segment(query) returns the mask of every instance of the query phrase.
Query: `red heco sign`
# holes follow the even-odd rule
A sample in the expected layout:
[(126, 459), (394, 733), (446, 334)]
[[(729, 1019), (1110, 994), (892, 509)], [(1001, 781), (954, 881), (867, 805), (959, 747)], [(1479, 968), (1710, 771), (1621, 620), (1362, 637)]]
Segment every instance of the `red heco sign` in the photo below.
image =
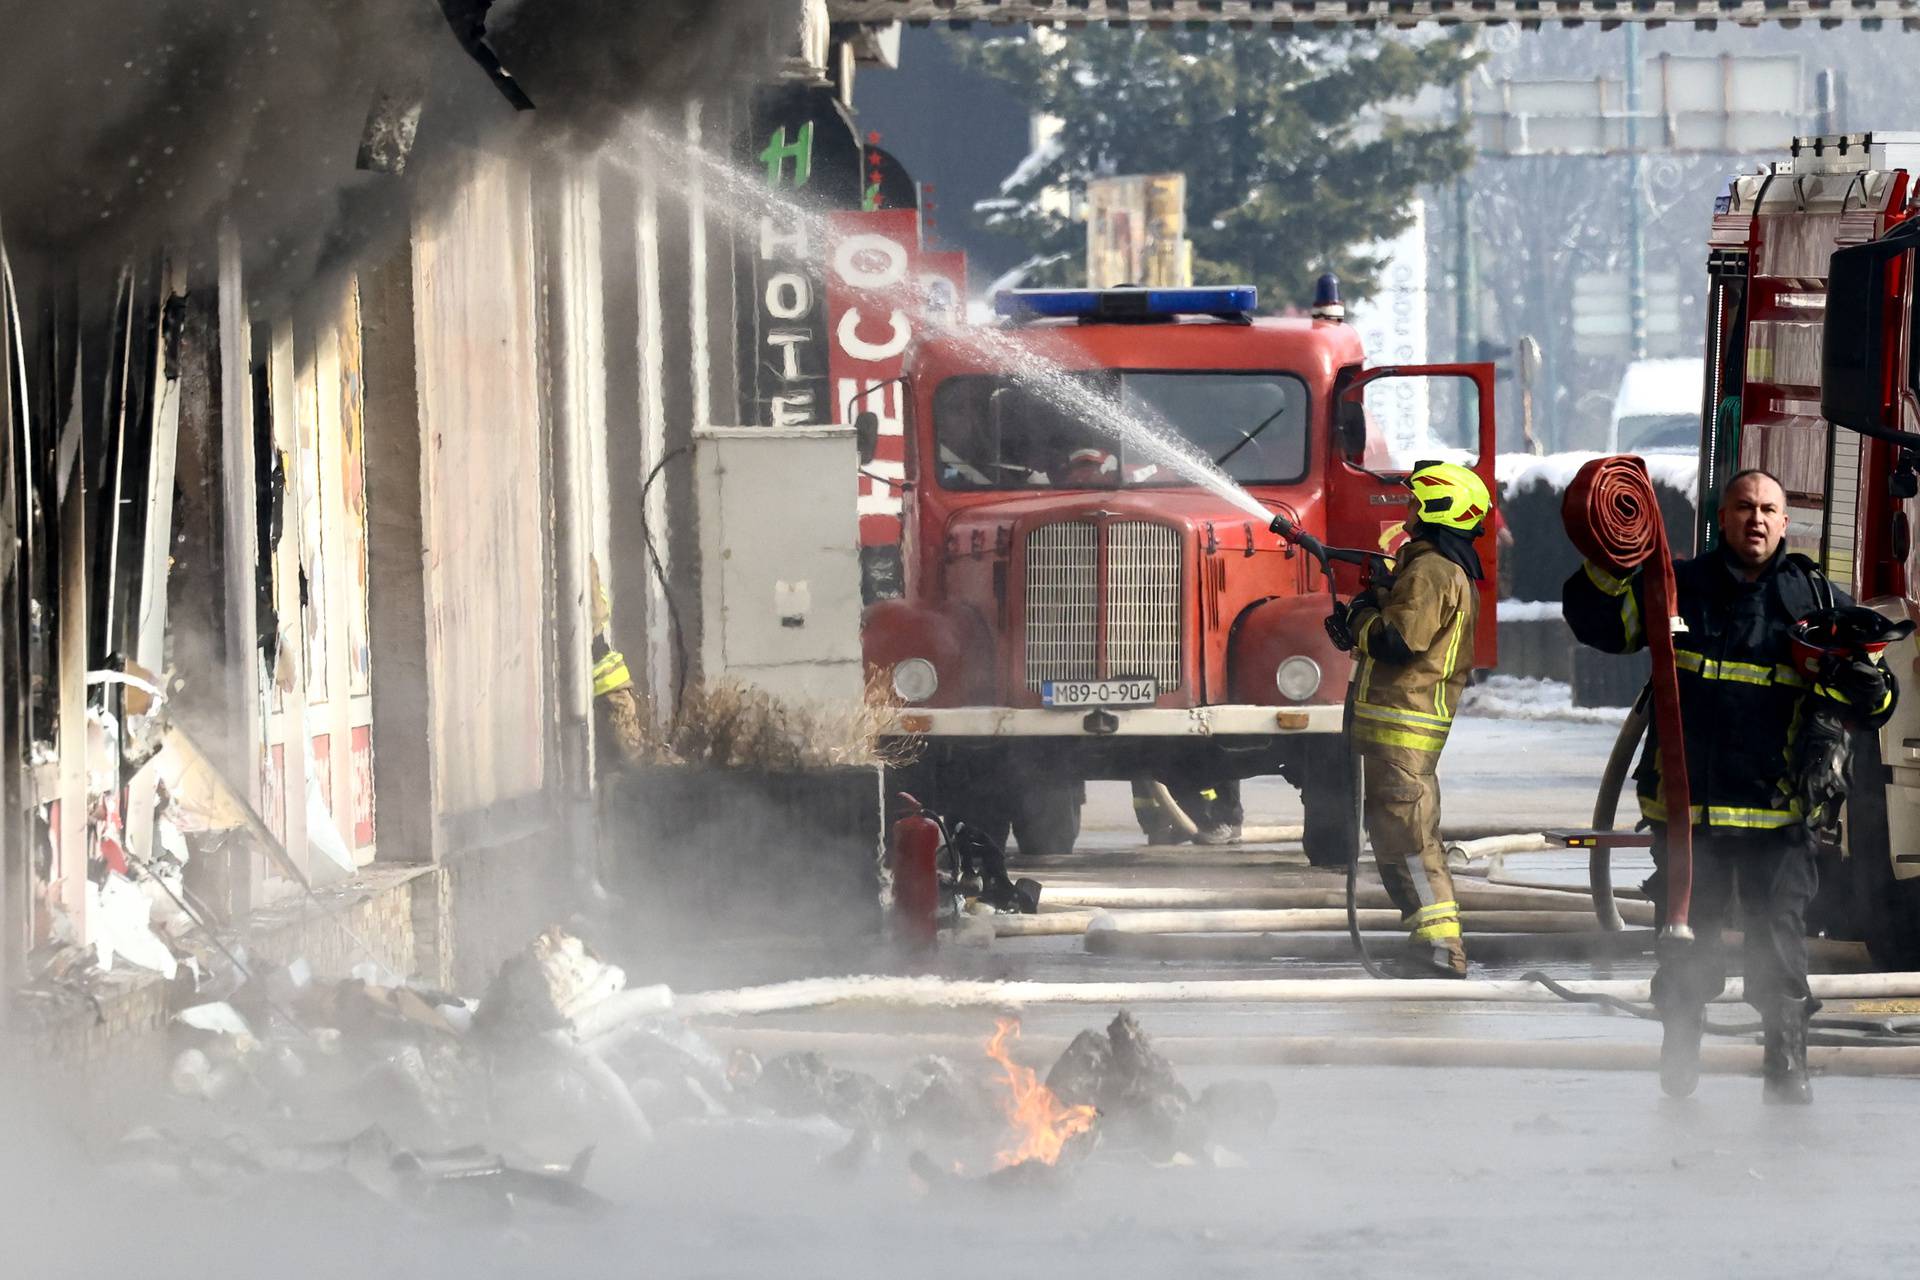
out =
[(920, 215), (915, 209), (840, 213), (829, 216), (831, 250), (827, 276), (828, 321), (831, 334), (829, 368), (834, 424), (849, 424), (862, 409), (876, 413), (880, 426), (876, 456), (859, 480), (859, 511), (862, 546), (893, 545), (900, 540), (900, 494), (895, 486), (904, 478), (903, 393), (898, 383), (908, 345), (932, 316), (964, 319), (965, 257), (961, 252), (924, 253), (920, 241)]

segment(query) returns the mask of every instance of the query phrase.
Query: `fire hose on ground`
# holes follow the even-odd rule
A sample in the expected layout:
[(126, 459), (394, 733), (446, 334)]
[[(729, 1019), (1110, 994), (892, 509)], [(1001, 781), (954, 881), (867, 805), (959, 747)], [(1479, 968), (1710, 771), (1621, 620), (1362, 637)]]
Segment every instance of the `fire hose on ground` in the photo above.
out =
[[(1087, 933), (1083, 946), (1089, 954), (1157, 961), (1267, 962), (1283, 960), (1334, 963), (1352, 958), (1351, 942), (1343, 933), (1291, 930), (1254, 933), (1140, 933), (1100, 930)], [(1535, 967), (1545, 962), (1614, 963), (1639, 960), (1651, 953), (1655, 937), (1649, 929), (1560, 931), (1489, 932), (1469, 928), (1462, 938), (1476, 962), (1493, 967)], [(1814, 973), (1872, 972), (1875, 968), (1863, 944), (1815, 938), (1807, 940)], [(1723, 943), (1737, 957), (1742, 935), (1730, 932), (1723, 935)], [(1400, 934), (1397, 928), (1379, 934), (1382, 941)]]
[[(1041, 915), (1069, 912), (1132, 910), (1179, 911), (1339, 908), (1344, 904), (1343, 889), (1333, 886), (1246, 887), (1228, 889), (1085, 884), (1050, 887), (1041, 905)], [(1485, 886), (1463, 885), (1456, 897), (1465, 910), (1578, 912), (1584, 920), (1591, 902), (1578, 890), (1491, 884)], [(1383, 889), (1369, 886), (1359, 891), (1359, 905), (1364, 908), (1390, 909), (1394, 905)], [(1645, 927), (1654, 923), (1651, 904), (1626, 903), (1630, 923)]]
[[(1658, 1066), (1658, 1045), (1587, 1039), (1538, 1040), (1421, 1036), (1196, 1036), (1156, 1035), (1153, 1047), (1179, 1066), (1267, 1066), (1435, 1067), (1642, 1072)], [(977, 1036), (931, 1032), (870, 1032), (705, 1024), (701, 1034), (723, 1048), (746, 1048), (762, 1054), (817, 1052), (836, 1058), (884, 1059), (904, 1054), (960, 1056), (979, 1051)], [(1920, 1073), (1920, 1047), (1848, 1047), (1811, 1048), (1809, 1064), (1824, 1076), (1909, 1077)], [(1708, 1074), (1753, 1075), (1761, 1068), (1761, 1049), (1753, 1045), (1708, 1045), (1702, 1050), (1702, 1070)], [(1023, 1055), (1039, 1062), (1056, 1058), (1070, 1045), (1069, 1036), (1027, 1031), (1020, 1042)]]
[[(648, 1015), (669, 1011), (681, 1017), (740, 1017), (842, 1006), (938, 1009), (984, 1008), (1011, 1009), (1041, 1005), (1240, 1004), (1386, 1002), (1455, 1003), (1555, 1003), (1558, 998), (1528, 978), (1478, 980), (1291, 978), (1061, 982), (1033, 980), (996, 981), (916, 976), (868, 975), (798, 980), (748, 988), (681, 995), (670, 992)], [(1920, 973), (1814, 975), (1809, 981), (1815, 999), (1920, 999)], [(1628, 1001), (1649, 999), (1649, 982), (1643, 979), (1571, 981), (1565, 986), (1579, 995), (1604, 995)], [(1718, 1000), (1724, 1004), (1742, 1000), (1743, 981), (1733, 977)], [(594, 1026), (594, 1039), (617, 1034), (624, 1015)], [(1898, 1023), (1878, 1028), (1893, 1033)]]
[[(1405, 921), (1398, 908), (1357, 908), (1352, 917), (1341, 907), (1328, 908), (1172, 910), (1083, 910), (1025, 915), (997, 914), (991, 917), (997, 937), (1080, 936), (1104, 932), (1134, 934), (1188, 934), (1342, 930), (1355, 922), (1364, 930), (1396, 929)], [(1586, 911), (1528, 909), (1518, 910), (1465, 910), (1464, 923), (1469, 928), (1488, 932), (1583, 933), (1593, 932), (1591, 916)]]

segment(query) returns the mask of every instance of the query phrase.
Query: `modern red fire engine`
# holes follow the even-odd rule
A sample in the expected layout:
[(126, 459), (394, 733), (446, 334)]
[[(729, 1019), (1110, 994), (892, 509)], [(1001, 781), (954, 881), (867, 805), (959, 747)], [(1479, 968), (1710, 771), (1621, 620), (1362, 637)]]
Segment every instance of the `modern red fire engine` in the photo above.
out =
[[(1105, 404), (1179, 434), (1265, 507), (1329, 544), (1378, 550), (1392, 546), (1404, 516), (1403, 474), (1422, 456), (1469, 460), (1493, 487), (1493, 367), (1482, 364), (1365, 369), (1361, 342), (1332, 298), (1310, 318), (1255, 318), (1253, 289), (1015, 291), (996, 300), (1004, 321), (986, 342), (962, 329), (923, 336), (909, 354), (903, 523), (904, 597), (872, 604), (863, 620), (866, 665), (905, 704), (895, 728), (924, 746), (909, 791), (987, 827), (1012, 830), (1028, 854), (1071, 849), (1087, 779), (1211, 780), (1282, 773), (1303, 792), (1307, 852), (1318, 864), (1344, 863), (1358, 835), (1352, 761), (1341, 728), (1350, 660), (1325, 639), (1329, 585), (1317, 563), (1279, 540), (1263, 519), (1184, 475), (1087, 406)], [(1420, 438), (1398, 452), (1368, 423), (1395, 397), (1418, 396)], [(1475, 665), (1493, 664), (1495, 573), (1488, 571)], [(1338, 565), (1335, 585), (1343, 596), (1357, 589), (1359, 569)], [(1062, 380), (1087, 387), (1093, 396), (1060, 395)]]
[[(1915, 252), (1920, 246), (1914, 178), (1920, 171), (1920, 134), (1860, 134), (1795, 139), (1789, 159), (1732, 180), (1716, 204), (1710, 240), (1705, 400), (1700, 454), (1698, 546), (1713, 544), (1715, 496), (1734, 469), (1761, 465), (1781, 477), (1789, 499), (1788, 547), (1814, 557), (1838, 586), (1893, 619), (1920, 617), (1920, 569), (1912, 536), (1920, 506), (1920, 347), (1914, 342)], [(1920, 670), (1911, 638), (1885, 655), (1904, 692), (1893, 722), (1858, 742), (1844, 849), (1835, 849), (1816, 915), (1828, 933), (1866, 941), (1880, 964), (1908, 968), (1920, 963)]]

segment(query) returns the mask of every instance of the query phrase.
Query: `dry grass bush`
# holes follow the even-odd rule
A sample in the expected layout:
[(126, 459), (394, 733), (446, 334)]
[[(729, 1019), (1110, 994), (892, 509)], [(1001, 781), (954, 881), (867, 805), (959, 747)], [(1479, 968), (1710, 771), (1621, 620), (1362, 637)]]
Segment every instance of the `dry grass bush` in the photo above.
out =
[(785, 701), (759, 688), (729, 679), (690, 689), (677, 720), (663, 733), (653, 728), (649, 717), (640, 716), (624, 725), (623, 740), (633, 738), (637, 762), (656, 765), (687, 764), (726, 769), (785, 772), (838, 767), (907, 764), (917, 753), (917, 746), (897, 738), (883, 738), (898, 708), (883, 683), (870, 683), (862, 699), (853, 703), (798, 703)]

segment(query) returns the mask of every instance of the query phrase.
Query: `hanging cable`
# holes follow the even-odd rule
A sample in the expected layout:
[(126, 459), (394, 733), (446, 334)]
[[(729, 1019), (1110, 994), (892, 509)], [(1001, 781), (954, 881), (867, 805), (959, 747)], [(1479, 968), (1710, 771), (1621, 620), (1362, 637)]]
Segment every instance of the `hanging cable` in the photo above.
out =
[(646, 503), (652, 486), (668, 463), (690, 451), (690, 445), (680, 445), (665, 453), (653, 466), (644, 480), (639, 497), (643, 539), (651, 570), (657, 582), (669, 616), (672, 641), (671, 661), (675, 670), (674, 701), (670, 719), (677, 719), (684, 704), (688, 662), (682, 625), (654, 539)]

